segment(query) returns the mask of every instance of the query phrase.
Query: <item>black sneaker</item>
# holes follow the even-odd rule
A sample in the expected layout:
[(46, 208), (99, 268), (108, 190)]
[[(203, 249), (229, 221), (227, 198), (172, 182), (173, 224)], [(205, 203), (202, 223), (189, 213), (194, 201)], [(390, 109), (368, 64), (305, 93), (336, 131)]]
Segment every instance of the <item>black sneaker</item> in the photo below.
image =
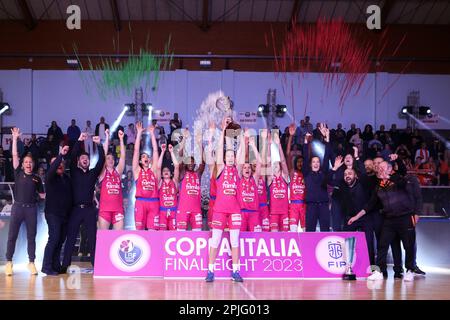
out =
[(384, 279), (388, 279), (388, 272), (386, 271), (384, 272), (383, 273), (383, 277)]
[(420, 269), (418, 269), (420, 268), (416, 266), (413, 271), (414, 274), (420, 276), (425, 276), (426, 274), (425, 272)]
[(395, 273), (394, 274), (394, 279), (402, 279), (403, 277), (403, 273), (399, 273), (397, 272)]

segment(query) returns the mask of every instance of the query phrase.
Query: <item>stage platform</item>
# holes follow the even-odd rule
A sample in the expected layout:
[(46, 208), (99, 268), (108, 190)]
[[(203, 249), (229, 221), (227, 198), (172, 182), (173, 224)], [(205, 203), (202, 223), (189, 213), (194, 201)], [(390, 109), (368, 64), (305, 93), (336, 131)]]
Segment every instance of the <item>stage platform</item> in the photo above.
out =
[[(217, 280), (213, 283), (206, 283), (202, 280), (193, 279), (131, 278), (116, 279), (112, 278), (100, 279), (94, 278), (92, 274), (80, 274), (79, 288), (69, 289), (77, 285), (77, 281), (67, 275), (52, 277), (45, 276), (41, 273), (37, 276), (30, 276), (24, 267), (17, 267), (13, 276), (9, 277), (4, 276), (4, 266), (0, 266), (0, 300), (7, 300), (128, 300), (202, 300), (416, 300), (450, 300), (450, 266), (443, 268), (424, 269), (428, 272), (426, 278), (418, 278), (413, 282), (405, 282), (401, 280), (394, 280), (392, 271), (388, 280), (377, 282), (369, 282), (364, 279), (351, 282), (346, 282), (337, 279), (307, 280), (247, 280), (240, 284), (227, 280)], [(88, 267), (89, 263), (79, 263), (80, 267)]]

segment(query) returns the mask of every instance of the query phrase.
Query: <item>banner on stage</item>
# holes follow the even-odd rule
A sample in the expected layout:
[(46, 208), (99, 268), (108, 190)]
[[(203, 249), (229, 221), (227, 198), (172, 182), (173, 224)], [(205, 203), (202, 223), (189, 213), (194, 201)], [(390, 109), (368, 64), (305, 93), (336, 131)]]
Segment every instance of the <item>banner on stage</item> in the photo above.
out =
[[(349, 237), (356, 237), (355, 257), (353, 263), (353, 270), (358, 277), (364, 277), (368, 276), (369, 262), (366, 242), (364, 233), (359, 232), (321, 233), (292, 233), (288, 232), (270, 233), (262, 233), (242, 232), (240, 239), (240, 273), (245, 278), (292, 278), (296, 279), (305, 278), (340, 278), (345, 271), (346, 263), (345, 239)], [(191, 231), (128, 231), (98, 230), (97, 235), (96, 258), (94, 277), (154, 277), (177, 278), (203, 278), (208, 270), (208, 256), (210, 232), (204, 231), (195, 232)], [(218, 250), (218, 254), (215, 265), (215, 273), (218, 278), (229, 277), (232, 269), (231, 252), (229, 233), (225, 233)]]
[(160, 109), (156, 109), (152, 111), (152, 119), (157, 121), (158, 124), (169, 124), (170, 121), (172, 117), (172, 113), (169, 111), (165, 111)]
[(238, 117), (237, 122), (243, 126), (250, 125), (255, 125), (257, 121), (257, 113), (252, 111), (240, 111), (242, 112), (238, 112)]

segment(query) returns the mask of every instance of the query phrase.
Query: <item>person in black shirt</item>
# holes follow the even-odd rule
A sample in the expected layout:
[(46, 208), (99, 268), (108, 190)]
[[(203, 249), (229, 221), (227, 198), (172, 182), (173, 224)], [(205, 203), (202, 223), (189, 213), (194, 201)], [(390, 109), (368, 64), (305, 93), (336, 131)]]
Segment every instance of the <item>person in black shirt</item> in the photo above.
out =
[(75, 144), (71, 154), (71, 163), (70, 168), (72, 184), (73, 207), (69, 218), (66, 242), (64, 248), (64, 257), (61, 272), (66, 272), (71, 263), (72, 254), (81, 225), (83, 224), (86, 229), (88, 240), (88, 246), (92, 265), (94, 266), (95, 246), (97, 226), (96, 209), (93, 202), (96, 181), (102, 170), (105, 162), (105, 156), (103, 148), (100, 145), (100, 137), (94, 135), (93, 142), (97, 145), (98, 155), (98, 160), (96, 165), (93, 169), (89, 169), (90, 161), (89, 155), (85, 152), (80, 153), (81, 145), (87, 137), (87, 133), (81, 133), (80, 137)]
[(33, 173), (34, 162), (31, 156), (25, 156), (21, 167), (18, 153), (17, 142), (21, 134), (19, 128), (14, 128), (11, 130), (13, 139), (12, 144), (12, 153), (15, 183), (14, 192), (14, 203), (12, 207), (10, 225), (9, 230), (6, 257), (7, 262), (5, 270), (5, 274), (9, 276), (13, 274), (13, 267), (12, 260), (14, 253), (17, 239), (21, 224), (25, 221), (27, 232), (27, 248), (29, 259), (28, 269), (32, 275), (37, 275), (37, 270), (34, 263), (35, 258), (37, 223), (37, 209), (38, 193), (40, 198), (46, 198), (43, 191), (41, 179)]
[(355, 217), (364, 207), (367, 203), (370, 195), (367, 176), (362, 173), (358, 173), (355, 169), (348, 167), (344, 170), (343, 182), (340, 178), (336, 169), (340, 168), (343, 164), (342, 157), (336, 157), (333, 171), (332, 184), (338, 186), (340, 195), (339, 200), (340, 208), (344, 214), (344, 218), (343, 231), (360, 231), (365, 232), (366, 240), (369, 254), (370, 264), (375, 265), (374, 240), (374, 236), (371, 217), (366, 215), (357, 220)]
[(61, 270), (60, 256), (62, 247), (67, 233), (67, 223), (70, 212), (72, 208), (72, 190), (71, 179), (65, 172), (65, 164), (64, 157), (68, 154), (69, 146), (64, 146), (57, 158), (52, 158), (50, 166), (45, 178), (46, 184), (45, 216), (48, 226), (48, 231), (49, 235), (48, 242), (45, 248), (43, 261), (42, 272), (48, 275), (58, 275)]

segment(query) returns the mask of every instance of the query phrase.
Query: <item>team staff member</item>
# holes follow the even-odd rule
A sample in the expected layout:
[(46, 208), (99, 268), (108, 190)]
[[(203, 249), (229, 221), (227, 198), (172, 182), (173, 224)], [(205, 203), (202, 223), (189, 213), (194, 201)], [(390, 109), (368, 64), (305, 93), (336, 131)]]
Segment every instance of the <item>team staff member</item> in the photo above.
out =
[[(393, 172), (391, 163), (385, 162), (380, 163), (378, 172), (379, 182), (371, 198), (365, 208), (356, 215), (354, 221), (360, 218), (380, 201), (382, 205), (382, 213), (384, 218), (378, 250), (376, 262), (381, 271), (375, 270), (368, 280), (377, 280), (387, 278), (387, 270), (386, 261), (388, 249), (390, 245), (396, 236), (400, 237), (405, 251), (405, 261), (407, 272), (404, 278), (405, 282), (414, 280), (414, 240), (415, 232), (414, 203), (412, 203), (407, 188), (407, 180), (399, 174)], [(396, 159), (391, 157), (391, 161)]]
[(46, 189), (45, 216), (48, 226), (48, 231), (49, 235), (48, 242), (45, 248), (43, 261), (42, 272), (48, 275), (58, 275), (61, 270), (60, 253), (67, 234), (67, 223), (72, 207), (72, 183), (70, 178), (65, 172), (65, 162), (64, 158), (68, 155), (69, 146), (64, 146), (57, 157), (52, 159), (49, 169), (46, 175)]
[(344, 222), (343, 231), (361, 231), (365, 233), (370, 262), (371, 266), (375, 264), (374, 244), (374, 235), (373, 231), (372, 220), (370, 216), (366, 215), (357, 220), (355, 217), (364, 207), (368, 202), (370, 195), (368, 187), (367, 176), (362, 174), (358, 175), (355, 169), (347, 167), (344, 171), (344, 182), (343, 184), (338, 173), (338, 169), (343, 165), (342, 156), (337, 156), (332, 169), (332, 185), (339, 187), (340, 196), (339, 199), (339, 205), (345, 215), (344, 216)]
[(96, 209), (93, 202), (96, 182), (104, 166), (105, 160), (105, 155), (98, 136), (94, 136), (93, 139), (98, 151), (98, 159), (97, 163), (93, 169), (89, 169), (90, 161), (90, 156), (85, 152), (80, 152), (81, 145), (87, 137), (86, 133), (82, 133), (75, 144), (71, 154), (71, 161), (70, 168), (72, 183), (73, 207), (69, 218), (67, 235), (67, 239), (64, 248), (64, 256), (62, 268), (62, 272), (66, 272), (71, 263), (71, 259), (78, 233), (82, 224), (86, 227), (86, 232), (88, 240), (88, 250), (92, 265), (94, 265), (95, 255), (95, 248), (97, 224), (96, 213)]
[(13, 266), (12, 261), (15, 249), (17, 239), (22, 222), (25, 222), (27, 233), (27, 248), (29, 259), (28, 269), (32, 275), (37, 275), (38, 273), (34, 263), (36, 246), (35, 241), (37, 229), (37, 193), (42, 200), (45, 196), (41, 179), (37, 175), (33, 173), (34, 162), (31, 156), (24, 156), (21, 167), (17, 145), (17, 141), (21, 134), (19, 128), (12, 128), (12, 153), (14, 173), (14, 182), (15, 180), (14, 192), (15, 200), (11, 212), (11, 217), (8, 235), (6, 258), (7, 262), (5, 268), (5, 274), (9, 276), (13, 275)]

